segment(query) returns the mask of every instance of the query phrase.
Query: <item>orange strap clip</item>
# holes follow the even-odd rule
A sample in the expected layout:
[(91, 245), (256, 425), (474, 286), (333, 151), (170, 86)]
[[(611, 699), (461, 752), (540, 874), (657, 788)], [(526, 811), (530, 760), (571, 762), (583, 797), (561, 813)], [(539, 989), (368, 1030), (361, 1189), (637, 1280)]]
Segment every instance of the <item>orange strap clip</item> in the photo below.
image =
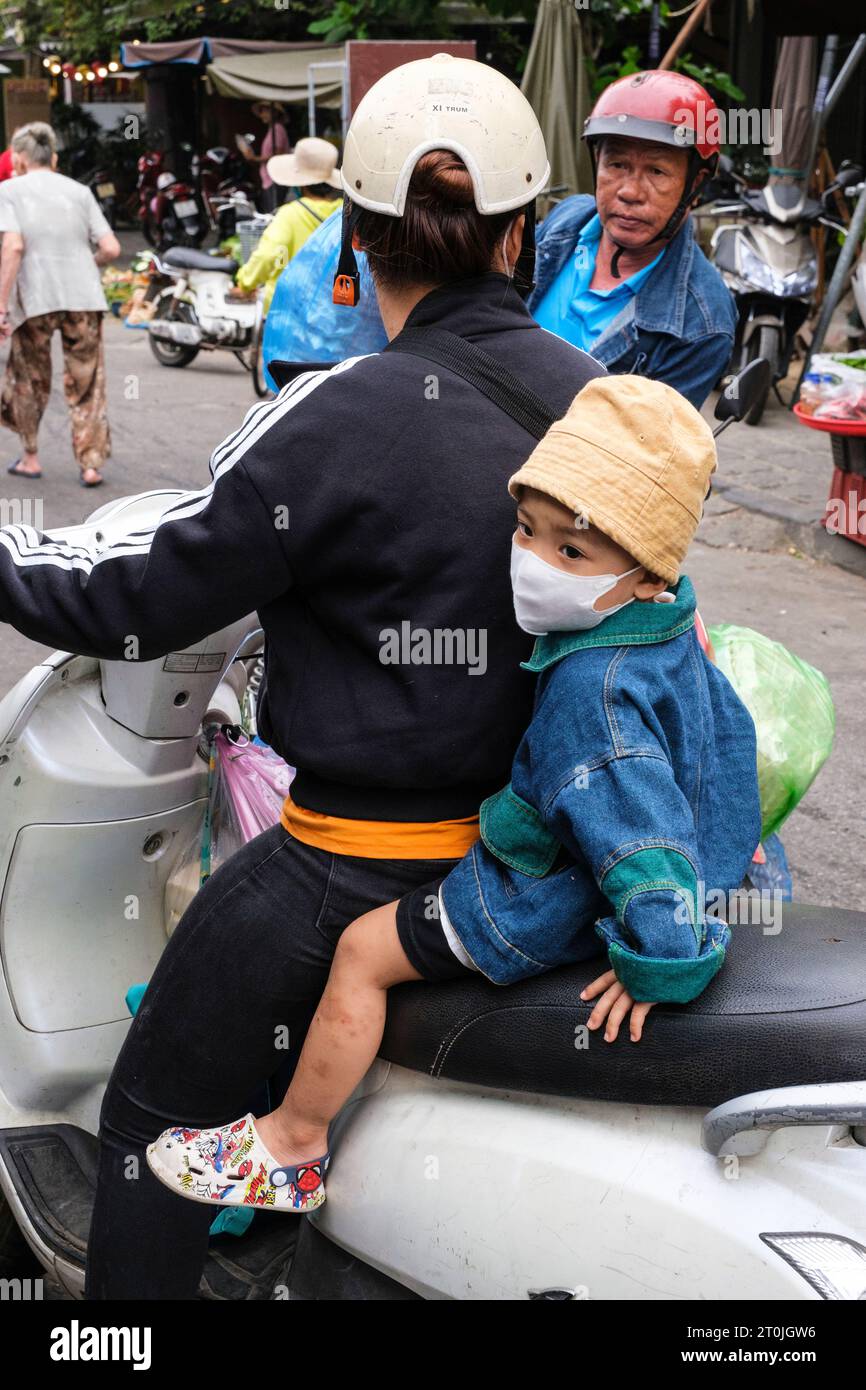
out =
[(360, 295), (359, 274), (337, 273), (334, 278), (332, 300), (335, 305), (342, 305), (353, 307), (358, 304)]

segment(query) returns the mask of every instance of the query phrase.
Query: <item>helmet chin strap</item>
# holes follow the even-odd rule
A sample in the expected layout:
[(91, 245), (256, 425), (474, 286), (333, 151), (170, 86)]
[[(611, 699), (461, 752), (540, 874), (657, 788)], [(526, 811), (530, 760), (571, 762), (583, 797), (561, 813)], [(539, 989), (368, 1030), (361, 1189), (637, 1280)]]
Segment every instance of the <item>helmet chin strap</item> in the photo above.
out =
[(522, 210), (525, 217), (521, 248), (514, 270), (513, 281), (515, 288), (522, 299), (527, 300), (535, 288), (536, 241), (535, 237), (536, 217), (536, 203), (534, 199)]
[(620, 258), (625, 251), (636, 251), (645, 250), (657, 242), (670, 240), (676, 231), (675, 227), (669, 233), (667, 230), (655, 235), (641, 246), (626, 246), (617, 242), (613, 236), (608, 232), (611, 241), (613, 241), (616, 248), (611, 258), (610, 267), (610, 272), (613, 278), (620, 279), (621, 275), (619, 264)]
[(332, 299), (335, 304), (355, 307), (360, 299), (360, 277), (352, 244), (355, 227), (360, 216), (361, 209), (359, 205), (351, 203), (350, 199), (345, 199), (342, 216), (342, 233), (339, 260), (333, 283)]

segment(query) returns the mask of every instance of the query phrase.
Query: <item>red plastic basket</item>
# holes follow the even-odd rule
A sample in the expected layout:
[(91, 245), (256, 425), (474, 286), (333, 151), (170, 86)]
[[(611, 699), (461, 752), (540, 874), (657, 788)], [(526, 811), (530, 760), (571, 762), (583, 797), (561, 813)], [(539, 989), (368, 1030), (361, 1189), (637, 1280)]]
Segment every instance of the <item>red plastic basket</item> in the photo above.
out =
[(794, 407), (794, 414), (800, 422), (810, 428), (823, 432), (854, 437), (866, 437), (866, 421), (857, 422), (825, 417), (818, 418), (803, 411), (801, 406), (798, 402)]

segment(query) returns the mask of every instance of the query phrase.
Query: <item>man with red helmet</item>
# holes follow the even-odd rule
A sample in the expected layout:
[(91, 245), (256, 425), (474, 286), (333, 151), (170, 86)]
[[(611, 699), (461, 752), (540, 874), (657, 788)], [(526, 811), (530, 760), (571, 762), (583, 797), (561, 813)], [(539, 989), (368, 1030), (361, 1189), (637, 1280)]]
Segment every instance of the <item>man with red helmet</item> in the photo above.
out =
[(596, 196), (577, 195), (562, 202), (545, 220), (538, 233), (537, 286), (528, 304), (539, 324), (590, 353), (612, 372), (643, 374), (674, 386), (698, 408), (726, 367), (733, 345), (735, 318), (733, 300), (716, 269), (708, 262), (695, 242), (688, 212), (704, 179), (711, 176), (718, 161), (720, 113), (704, 87), (685, 75), (664, 71), (650, 71), (623, 77), (604, 90), (583, 129), (595, 167)]

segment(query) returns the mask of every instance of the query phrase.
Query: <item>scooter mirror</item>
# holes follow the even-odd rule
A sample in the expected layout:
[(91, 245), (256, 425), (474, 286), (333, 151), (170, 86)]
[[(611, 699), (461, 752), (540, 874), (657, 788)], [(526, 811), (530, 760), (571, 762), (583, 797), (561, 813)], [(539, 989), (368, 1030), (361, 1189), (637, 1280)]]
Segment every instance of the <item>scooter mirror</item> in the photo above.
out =
[(864, 172), (861, 166), (846, 161), (839, 169), (836, 177), (823, 192), (820, 200), (823, 207), (830, 207), (835, 194), (855, 187), (863, 181)]
[(730, 423), (744, 419), (760, 397), (768, 391), (770, 384), (771, 369), (768, 361), (764, 358), (758, 357), (753, 360), (739, 373), (730, 380), (721, 393), (716, 404), (714, 417), (723, 423), (713, 432), (715, 436)]

